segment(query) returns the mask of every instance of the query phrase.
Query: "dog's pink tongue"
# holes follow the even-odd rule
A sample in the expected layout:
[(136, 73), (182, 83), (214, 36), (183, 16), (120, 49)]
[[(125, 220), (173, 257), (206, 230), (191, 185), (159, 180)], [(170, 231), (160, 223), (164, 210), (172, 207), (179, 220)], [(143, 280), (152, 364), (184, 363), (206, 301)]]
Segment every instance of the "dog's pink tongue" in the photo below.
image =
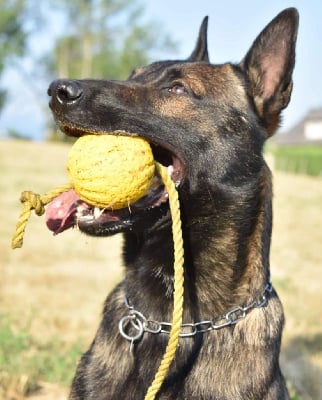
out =
[(75, 215), (77, 211), (77, 206), (82, 202), (79, 197), (73, 189), (63, 193), (57, 197), (51, 202), (47, 205), (45, 214), (47, 227), (56, 234), (63, 232), (65, 230), (70, 228), (75, 225)]

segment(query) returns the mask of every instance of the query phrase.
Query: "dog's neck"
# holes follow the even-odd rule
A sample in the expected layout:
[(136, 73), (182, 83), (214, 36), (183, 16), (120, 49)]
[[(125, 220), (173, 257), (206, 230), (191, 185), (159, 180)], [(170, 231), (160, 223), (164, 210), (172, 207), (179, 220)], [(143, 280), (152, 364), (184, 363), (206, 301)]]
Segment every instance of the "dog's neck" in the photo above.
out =
[[(185, 266), (185, 306), (186, 320), (206, 319), (214, 315), (220, 315), (235, 306), (246, 304), (262, 292), (269, 279), (269, 250), (271, 230), (271, 179), (267, 169), (255, 183), (258, 187), (251, 199), (244, 195), (233, 200), (238, 204), (226, 202), (220, 214), (216, 214), (216, 207), (211, 204), (208, 209), (213, 211), (213, 217), (184, 220)], [(127, 261), (126, 284), (126, 294), (141, 311), (154, 318), (170, 319), (172, 306), (173, 274), (173, 243), (171, 229), (165, 228), (162, 233), (150, 234), (143, 239), (131, 234), (125, 235), (125, 253), (132, 255)], [(206, 315), (199, 315), (199, 309)]]

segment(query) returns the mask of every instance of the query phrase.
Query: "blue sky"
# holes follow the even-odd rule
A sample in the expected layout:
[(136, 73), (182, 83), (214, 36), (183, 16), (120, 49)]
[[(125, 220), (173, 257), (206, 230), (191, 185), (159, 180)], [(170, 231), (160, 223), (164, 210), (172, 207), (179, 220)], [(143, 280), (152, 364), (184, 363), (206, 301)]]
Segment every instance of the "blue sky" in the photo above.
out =
[[(277, 1), (257, 0), (230, 1), (204, 0), (193, 1), (189, 0), (181, 1), (169, 0), (142, 0), (146, 10), (145, 14), (147, 19), (154, 19), (160, 21), (167, 32), (171, 34), (179, 46), (178, 53), (169, 58), (185, 58), (190, 54), (194, 46), (201, 21), (205, 15), (209, 15), (208, 39), (210, 58), (212, 63), (221, 63), (226, 61), (239, 62), (244, 56), (255, 38), (268, 22), (283, 9), (289, 7), (297, 7), (300, 13), (300, 25), (297, 49), (297, 59), (294, 77), (294, 87), (292, 100), (288, 108), (284, 111), (283, 130), (287, 130), (306, 114), (309, 109), (322, 107), (322, 0), (316, 0), (305, 1), (301, 0), (292, 1), (282, 0)], [(0, 116), (0, 137), (6, 129), (12, 128), (31, 136), (37, 140), (41, 140), (45, 133), (43, 105), (47, 100), (46, 87), (39, 87), (37, 80), (37, 70), (33, 75), (37, 89), (37, 95), (32, 93), (32, 85), (23, 81), (29, 78), (23, 78), (15, 72), (9, 70), (2, 78), (1, 82), (9, 87), (11, 92), (10, 102)], [(42, 101), (37, 100), (37, 96), (43, 96)], [(47, 44), (42, 37), (42, 46)]]

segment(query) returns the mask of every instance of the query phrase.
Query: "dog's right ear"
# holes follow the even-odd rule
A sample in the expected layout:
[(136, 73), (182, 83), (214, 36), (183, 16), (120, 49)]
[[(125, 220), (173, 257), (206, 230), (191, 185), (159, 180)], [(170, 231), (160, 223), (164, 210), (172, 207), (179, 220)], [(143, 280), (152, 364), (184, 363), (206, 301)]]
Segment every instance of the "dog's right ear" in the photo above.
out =
[(294, 8), (289, 8), (277, 15), (267, 26), (256, 39), (251, 48), (242, 62), (241, 67), (246, 74), (248, 82), (247, 88), (249, 96), (253, 99), (254, 104), (258, 114), (262, 121), (269, 135), (273, 134), (279, 124), (280, 118), (280, 112), (288, 105), (292, 89), (292, 74), (295, 62), (295, 48), (298, 26), (298, 11)]
[(208, 16), (207, 16), (203, 19), (199, 32), (199, 34), (196, 45), (194, 50), (190, 56), (187, 60), (190, 61), (202, 61), (209, 62), (207, 39)]

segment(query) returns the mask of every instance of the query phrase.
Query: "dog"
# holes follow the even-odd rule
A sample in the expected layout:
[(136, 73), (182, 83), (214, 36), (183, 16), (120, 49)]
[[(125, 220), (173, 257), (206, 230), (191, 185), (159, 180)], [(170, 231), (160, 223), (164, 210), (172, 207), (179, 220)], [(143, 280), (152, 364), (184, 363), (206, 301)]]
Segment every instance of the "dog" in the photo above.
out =
[[(280, 123), (281, 111), (288, 105), (291, 94), (298, 21), (298, 10), (290, 8), (281, 12), (264, 28), (240, 63), (210, 64), (207, 47), (207, 16), (203, 21), (195, 47), (189, 59), (157, 62), (135, 69), (126, 81), (57, 79), (49, 87), (50, 105), (59, 128), (67, 134), (77, 137), (87, 134), (109, 134), (138, 135), (150, 142), (155, 160), (169, 168), (180, 198), (185, 258), (184, 310), (182, 332), (174, 361), (156, 397), (160, 400), (180, 399), (199, 400), (279, 400), (290, 399), (279, 364), (279, 356), (284, 317), (281, 303), (270, 282), (269, 256), (272, 225), (272, 194), (271, 173), (262, 156), (264, 142), (276, 131)], [(50, 215), (57, 233), (75, 225), (87, 235), (107, 236), (122, 232), (124, 237), (123, 254), (126, 277), (107, 297), (98, 331), (89, 349), (80, 360), (70, 393), (70, 400), (143, 399), (158, 368), (168, 340), (173, 307), (173, 246), (170, 211), (166, 191), (157, 175), (147, 194), (129, 208), (118, 210), (97, 210), (81, 201), (74, 192), (66, 205), (65, 218)]]

